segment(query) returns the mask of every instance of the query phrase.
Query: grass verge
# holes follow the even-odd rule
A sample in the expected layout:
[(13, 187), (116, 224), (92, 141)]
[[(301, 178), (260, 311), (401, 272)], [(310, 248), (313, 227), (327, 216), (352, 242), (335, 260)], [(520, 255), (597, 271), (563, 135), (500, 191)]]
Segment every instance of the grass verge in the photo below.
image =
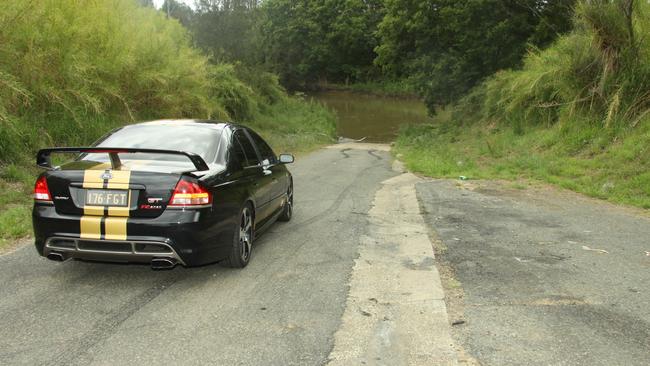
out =
[[(439, 122), (434, 125), (411, 126), (404, 129), (397, 141), (394, 152), (400, 156), (410, 170), (430, 176), (444, 178), (457, 178), (464, 176), (470, 179), (503, 179), (510, 180), (531, 179), (546, 182), (590, 196), (615, 202), (650, 209), (650, 118), (646, 118), (633, 129), (607, 130), (578, 120), (549, 127), (537, 127), (521, 132), (510, 128), (500, 129), (493, 126), (482, 124), (461, 127), (450, 123)], [(445, 118), (443, 113), (437, 119)]]
[(29, 236), (31, 232), (31, 190), (38, 170), (34, 167), (29, 167), (12, 164), (1, 168), (0, 173), (0, 253), (12, 242), (17, 239), (24, 237)]

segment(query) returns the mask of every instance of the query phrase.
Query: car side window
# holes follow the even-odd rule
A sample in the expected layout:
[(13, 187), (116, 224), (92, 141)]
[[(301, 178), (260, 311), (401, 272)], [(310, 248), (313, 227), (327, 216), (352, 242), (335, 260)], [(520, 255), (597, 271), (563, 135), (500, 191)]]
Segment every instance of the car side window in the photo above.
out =
[(245, 154), (243, 148), (237, 138), (235, 137), (232, 142), (231, 148), (232, 156), (241, 164), (241, 168), (249, 165)]
[(254, 142), (257, 147), (260, 154), (263, 160), (267, 160), (271, 164), (277, 164), (277, 158), (275, 154), (271, 148), (259, 135), (252, 131), (248, 130), (249, 133)]
[(235, 132), (235, 137), (236, 141), (238, 141), (242, 148), (245, 155), (245, 160), (242, 162), (247, 166), (254, 166), (259, 164), (260, 162), (254, 147), (249, 139), (242, 130), (240, 130)]

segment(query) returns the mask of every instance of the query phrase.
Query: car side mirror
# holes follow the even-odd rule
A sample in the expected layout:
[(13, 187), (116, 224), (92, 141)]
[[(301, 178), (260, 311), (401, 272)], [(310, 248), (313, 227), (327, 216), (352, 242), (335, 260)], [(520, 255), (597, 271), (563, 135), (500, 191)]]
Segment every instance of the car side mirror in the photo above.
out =
[(279, 160), (281, 164), (290, 164), (294, 162), (294, 156), (290, 154), (280, 154), (279, 156)]

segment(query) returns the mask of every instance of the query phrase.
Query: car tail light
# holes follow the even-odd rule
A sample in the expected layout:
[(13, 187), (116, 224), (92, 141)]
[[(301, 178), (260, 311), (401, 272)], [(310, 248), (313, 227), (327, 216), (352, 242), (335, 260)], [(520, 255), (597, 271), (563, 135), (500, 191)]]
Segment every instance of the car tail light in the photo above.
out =
[(45, 176), (40, 176), (37, 180), (35, 184), (34, 191), (34, 200), (39, 201), (51, 201), (52, 199), (47, 183)]
[(181, 179), (176, 186), (169, 204), (171, 206), (190, 206), (207, 205), (212, 203), (212, 196), (209, 191), (198, 183), (190, 181), (185, 179)]

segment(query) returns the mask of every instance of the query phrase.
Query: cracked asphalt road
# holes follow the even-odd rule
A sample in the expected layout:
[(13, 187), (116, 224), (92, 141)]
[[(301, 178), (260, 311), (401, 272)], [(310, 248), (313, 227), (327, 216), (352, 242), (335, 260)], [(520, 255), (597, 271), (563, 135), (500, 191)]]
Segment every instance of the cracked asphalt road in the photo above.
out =
[(389, 153), (378, 151), (324, 149), (298, 160), (290, 169), (294, 173), (296, 205), (293, 219), (289, 224), (279, 223), (256, 241), (251, 263), (243, 270), (226, 269), (216, 265), (163, 272), (150, 270), (148, 266), (74, 262), (56, 263), (38, 257), (32, 246), (28, 245), (0, 258), (0, 365), (43, 365), (195, 364), (240, 365), (318, 365), (325, 362), (333, 346), (333, 337), (345, 308), (349, 280), (358, 250), (359, 237), (367, 231), (366, 216), (379, 183), (397, 174), (391, 170)]
[(644, 254), (650, 247), (650, 219), (647, 212), (620, 207), (584, 197), (574, 193), (546, 187), (519, 190), (494, 182), (476, 182), (462, 183), (444, 180), (422, 182), (416, 186), (422, 210), (437, 242), (437, 256), (445, 287), (450, 319), (466, 322), (453, 327), (453, 334), (458, 344), (464, 348), (466, 362), (489, 365), (650, 365), (650, 258)]
[[(495, 182), (456, 182), (440, 180), (420, 180), (392, 171), (388, 152), (370, 147), (355, 150), (341, 146), (307, 155), (291, 167), (295, 180), (296, 212), (291, 223), (278, 223), (256, 242), (251, 264), (244, 270), (232, 270), (215, 265), (162, 272), (151, 271), (148, 266), (73, 262), (57, 263), (38, 257), (30, 244), (0, 257), (0, 365), (124, 365), (128, 364), (251, 365), (321, 365), (333, 360), (340, 365), (367, 359), (369, 364), (456, 364), (456, 350), (459, 364), (510, 365), (647, 365), (650, 358), (650, 282), (650, 219), (646, 212), (618, 207), (562, 191), (544, 188), (516, 190)], [(435, 261), (427, 248), (425, 221), (438, 251)], [(413, 298), (426, 300), (430, 310), (414, 312)], [(458, 325), (452, 327), (455, 345), (449, 336), (448, 320)], [(437, 272), (445, 285), (446, 310)], [(417, 356), (411, 361), (393, 350)], [(424, 220), (419, 217), (414, 183)], [(399, 225), (411, 230), (407, 236), (397, 230)], [(361, 342), (371, 348), (357, 350)], [(394, 207), (392, 213), (380, 207)], [(380, 261), (386, 270), (377, 270)], [(417, 318), (427, 312), (431, 317)]]

